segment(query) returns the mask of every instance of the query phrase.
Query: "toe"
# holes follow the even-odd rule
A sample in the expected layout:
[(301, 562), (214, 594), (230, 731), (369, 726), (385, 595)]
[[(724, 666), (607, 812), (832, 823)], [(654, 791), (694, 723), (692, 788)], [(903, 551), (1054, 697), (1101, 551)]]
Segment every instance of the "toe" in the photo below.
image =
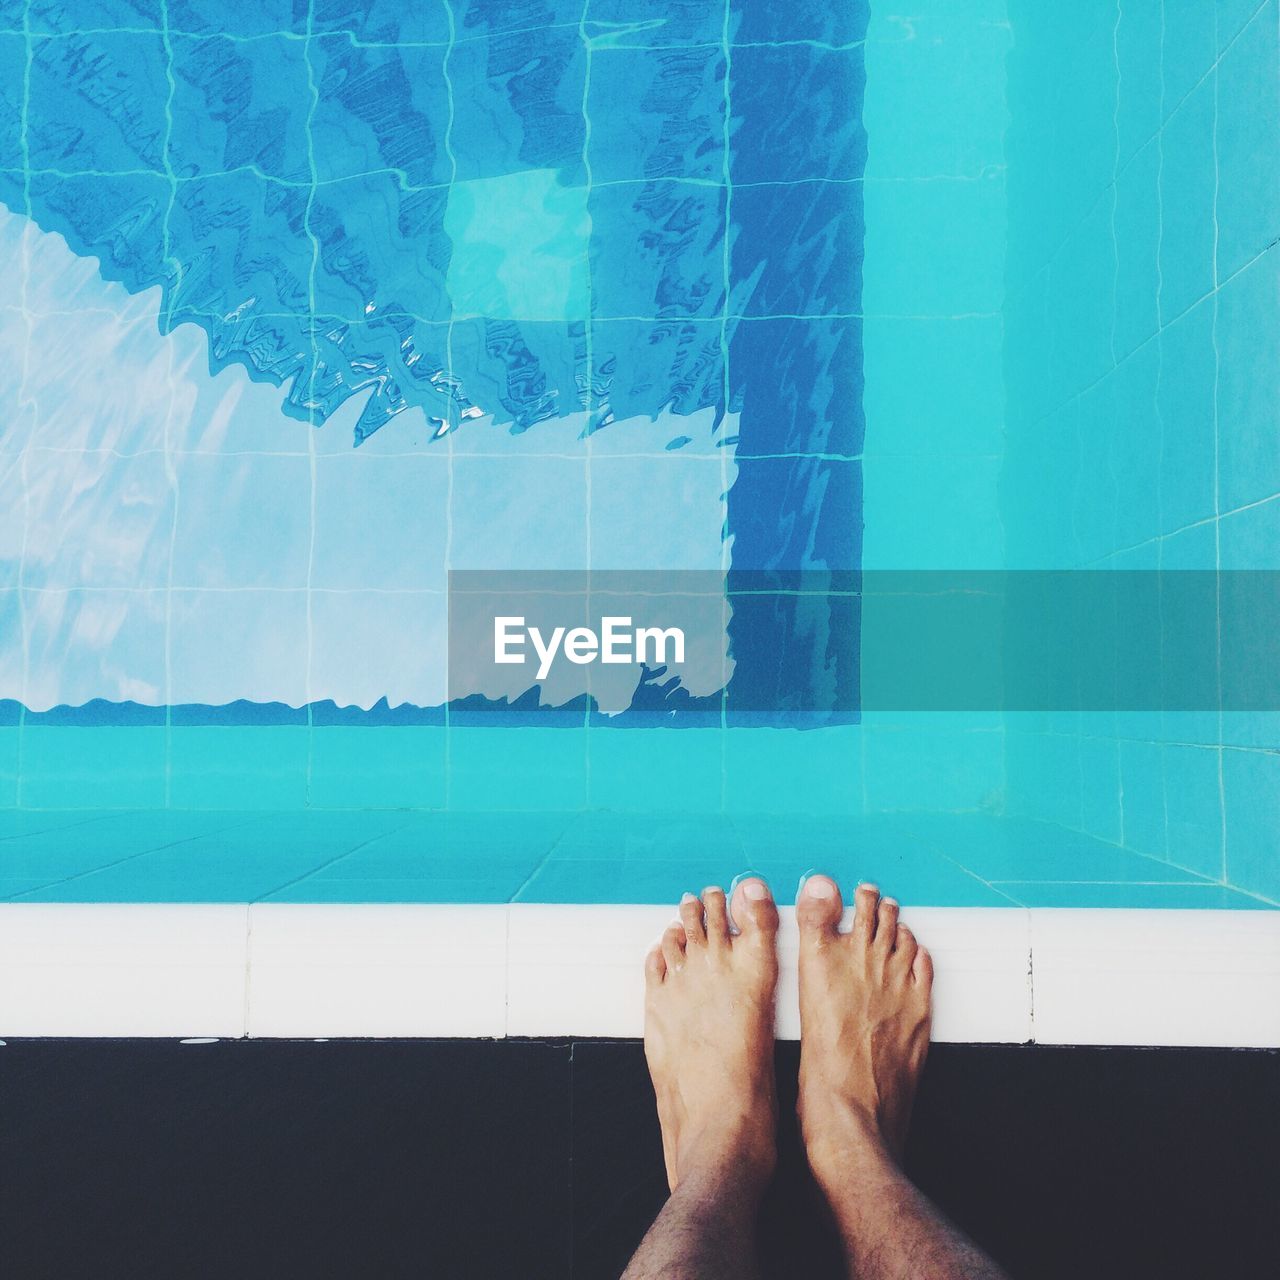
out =
[(907, 925), (899, 922), (897, 926), (896, 939), (892, 954), (892, 964), (899, 973), (904, 975), (910, 972), (918, 951), (918, 944), (914, 934)]
[(833, 879), (823, 874), (814, 874), (805, 880), (798, 895), (796, 911), (798, 924), (802, 939), (813, 943), (836, 937), (843, 910), (839, 887)]
[(895, 899), (886, 897), (880, 900), (877, 914), (874, 945), (877, 950), (887, 957), (894, 947), (898, 927), (899, 905)]
[(733, 919), (743, 937), (770, 940), (775, 936), (778, 925), (778, 912), (767, 884), (760, 877), (752, 876), (741, 881), (734, 890), (732, 901)]
[(863, 946), (870, 946), (874, 938), (879, 898), (878, 888), (872, 884), (860, 884), (855, 895), (855, 911), (853, 927), (853, 938)]
[(646, 957), (644, 967), (646, 982), (650, 985), (660, 984), (666, 975), (666, 964), (661, 943), (657, 943), (651, 948)]
[(667, 971), (678, 971), (683, 968), (686, 956), (686, 930), (681, 922), (673, 922), (662, 935), (661, 948)]
[(729, 931), (726, 896), (723, 890), (717, 886), (711, 886), (703, 890), (702, 899), (705, 916), (706, 932), (709, 943), (713, 945), (722, 945), (728, 941)]
[(691, 947), (704, 945), (706, 941), (706, 934), (703, 921), (703, 905), (700, 899), (692, 893), (684, 893), (678, 908), (680, 920), (685, 932), (687, 945)]
[(934, 973), (932, 959), (927, 949), (921, 946), (917, 951), (913, 961), (911, 972), (916, 983), (927, 991), (931, 988)]

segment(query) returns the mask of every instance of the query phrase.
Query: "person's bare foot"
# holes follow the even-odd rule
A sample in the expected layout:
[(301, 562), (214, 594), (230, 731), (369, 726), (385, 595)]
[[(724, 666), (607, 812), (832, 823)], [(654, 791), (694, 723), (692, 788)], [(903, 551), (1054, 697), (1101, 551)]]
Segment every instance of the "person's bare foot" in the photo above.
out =
[(898, 903), (880, 896), (875, 886), (861, 885), (856, 894), (854, 923), (850, 934), (838, 933), (843, 907), (837, 884), (825, 875), (808, 878), (796, 903), (800, 938), (799, 973), (801, 1041), (798, 1112), (809, 1161), (820, 1184), (826, 1174), (834, 1178), (862, 1154), (901, 1161), (913, 1100), (929, 1043), (933, 970), (929, 954), (898, 919)]
[(774, 1074), (774, 1000), (777, 977), (776, 935), (779, 915), (765, 883), (754, 876), (737, 885), (731, 910), (739, 932), (731, 935), (724, 891), (708, 887), (700, 899), (689, 893), (680, 904), (679, 916), (646, 958), (645, 1050), (657, 1100), (668, 1178), (672, 1190), (695, 1172), (731, 1160), (763, 1185), (772, 1172), (776, 1154), (776, 1094)]

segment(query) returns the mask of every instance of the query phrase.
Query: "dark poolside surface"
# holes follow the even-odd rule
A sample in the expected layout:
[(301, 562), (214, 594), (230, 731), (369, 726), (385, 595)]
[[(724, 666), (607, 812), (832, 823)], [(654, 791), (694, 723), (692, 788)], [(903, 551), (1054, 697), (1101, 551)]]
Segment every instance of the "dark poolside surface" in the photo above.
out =
[[(12, 1041), (0, 1049), (0, 1224), (4, 1275), (15, 1280), (333, 1277), (594, 1280), (619, 1274), (666, 1192), (658, 1130), (640, 1044), (602, 1041), (176, 1042), (172, 1041)], [(1255, 1051), (1064, 1049), (938, 1045), (925, 1071), (908, 1158), (911, 1175), (1019, 1280), (1169, 1280), (1271, 1275), (1280, 1249), (1280, 1053)], [(807, 1177), (791, 1117), (798, 1046), (781, 1045), (779, 1055), (783, 1136), (780, 1170), (760, 1221), (766, 1274), (789, 1279), (839, 1275), (830, 1233)]]

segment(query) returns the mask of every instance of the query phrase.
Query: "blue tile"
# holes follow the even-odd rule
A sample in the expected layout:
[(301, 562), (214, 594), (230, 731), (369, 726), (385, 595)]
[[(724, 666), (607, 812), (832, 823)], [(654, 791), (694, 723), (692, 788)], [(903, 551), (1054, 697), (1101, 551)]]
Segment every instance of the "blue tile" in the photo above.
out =
[(739, 830), (727, 816), (653, 812), (632, 814), (596, 812), (579, 816), (556, 843), (553, 856), (555, 861), (591, 863), (596, 868), (608, 866), (615, 874), (625, 874), (630, 868), (652, 862), (673, 861), (683, 858), (694, 858), (737, 869), (719, 874), (731, 877), (742, 869), (743, 845)]
[(1116, 356), (1122, 358), (1155, 333), (1158, 325), (1160, 218), (1160, 157), (1158, 140), (1145, 143), (1116, 179), (1115, 209), (1116, 299), (1114, 339)]
[(1216, 152), (1219, 184), (1217, 203), (1218, 245), (1218, 279), (1226, 279), (1276, 239), (1280, 231), (1280, 167), (1259, 161), (1280, 134), (1280, 29), (1273, 4), (1267, 4), (1223, 54), (1218, 73)]
[[(591, 122), (589, 153), (592, 183), (663, 178), (721, 182), (724, 170), (725, 59), (718, 44), (661, 50), (611, 49), (606, 45), (593, 51), (587, 109)], [(615, 105), (624, 100), (632, 110), (618, 111)]]
[[(871, 84), (863, 115), (874, 146), (868, 173), (876, 179), (961, 177), (973, 179), (1004, 157), (1004, 132), (1009, 122), (996, 97), (987, 92), (994, 76), (1003, 83), (1010, 31), (1002, 20), (983, 22), (969, 5), (953, 14), (912, 14), (911, 22), (915, 38), (873, 40), (865, 52)], [(886, 86), (909, 86), (910, 106), (905, 110), (900, 91)], [(852, 10), (861, 6), (832, 6)]]
[(790, 183), (735, 188), (732, 199), (733, 267), (730, 314), (754, 317), (801, 315), (831, 317), (858, 313), (864, 252), (861, 208), (844, 183)]
[(1119, 160), (1122, 165), (1155, 136), (1161, 125), (1162, 72), (1161, 41), (1162, 11), (1153, 5), (1135, 5), (1122, 8), (1115, 38), (1119, 84), (1119, 107), (1117, 115), (1119, 134)]
[(870, 882), (908, 906), (1009, 906), (1008, 898), (979, 878), (913, 836), (896, 830), (897, 825), (857, 817), (798, 821), (763, 817), (738, 819), (749, 864), (785, 867), (789, 875), (772, 886), (779, 902), (792, 902), (803, 875), (814, 870), (830, 876), (839, 883), (847, 903), (851, 901), (858, 882)]
[(1174, 3), (1163, 6), (1163, 41), (1161, 66), (1164, 90), (1164, 110), (1167, 119), (1182, 100), (1187, 97), (1209, 72), (1217, 56), (1216, 27), (1216, 4)]
[[(437, 133), (439, 123), (450, 111), (449, 89), (443, 73), (445, 48), (373, 47), (344, 37), (312, 39), (308, 51), (310, 80), (317, 88), (317, 101), (309, 113), (296, 112), (311, 141), (307, 169), (312, 163), (321, 182), (389, 168), (401, 169), (407, 182), (416, 185), (448, 182), (452, 172), (450, 158)], [(397, 111), (387, 118), (368, 108), (373, 93), (396, 95)], [(379, 14), (361, 15), (359, 40), (373, 41)], [(431, 6), (404, 7), (409, 26), (411, 13), (437, 17)], [(444, 6), (439, 6), (438, 21), (445, 28)], [(310, 96), (309, 83), (303, 100)]]
[(1064, 828), (1041, 822), (993, 818), (969, 823), (937, 821), (922, 828), (921, 837), (979, 877), (993, 884), (1008, 881), (1059, 881), (1140, 882), (1152, 880), (1193, 881), (1196, 877), (1159, 861)]
[(877, 183), (868, 185), (864, 196), (868, 254), (875, 254), (876, 272), (868, 277), (863, 306), (868, 315), (882, 314), (950, 317), (975, 313), (992, 314), (999, 312), (1003, 303), (1003, 248), (1006, 232), (1006, 194), (1003, 183), (990, 177), (974, 181)]
[(935, 455), (923, 458), (901, 457), (870, 457), (866, 463), (866, 496), (862, 511), (865, 526), (863, 566), (874, 570), (989, 569), (1002, 565), (1002, 532), (998, 500), (1002, 466), (1000, 458)]
[[(307, 114), (296, 107), (311, 97), (305, 42), (280, 36), (248, 45), (232, 40), (191, 39), (171, 35), (167, 48), (171, 51), (172, 93), (169, 98), (172, 138), (182, 140), (168, 160), (183, 174), (218, 173), (250, 167), (268, 176), (295, 182), (307, 179)], [(225, 84), (233, 82), (245, 85), (245, 91), (231, 100), (225, 96)]]
[(37, 895), (43, 901), (166, 902), (249, 902), (306, 874), (370, 836), (385, 819), (363, 817), (357, 822), (342, 822), (336, 816), (299, 814), (273, 816), (150, 851), (53, 886)]
[[(237, 4), (232, 29), (239, 35), (258, 35), (279, 32), (301, 33), (306, 31), (308, 7), (304, 0), (248, 0), (247, 4)], [(217, 0), (171, 0), (167, 10), (169, 23), (177, 30), (221, 35), (228, 30), (228, 13)]]
[(1166, 744), (1162, 749), (1168, 830), (1168, 858), (1172, 862), (1214, 879), (1221, 878), (1224, 862), (1222, 810), (1219, 773), (1219, 751), (1211, 747), (1191, 747)]
[(1164, 529), (1174, 530), (1215, 515), (1216, 448), (1218, 424), (1215, 417), (1216, 357), (1214, 346), (1214, 300), (1207, 298), (1164, 330), (1160, 338), (1160, 370), (1158, 398), (1162, 444), (1159, 471), (1160, 516)]
[[(153, 33), (100, 33), (93, 37), (93, 57), (86, 57), (83, 37), (58, 37), (33, 42), (26, 114), (26, 162), (33, 168), (112, 174), (146, 169), (159, 176), (164, 174), (165, 104), (168, 96), (164, 46), (158, 29)], [(76, 144), (74, 154), (67, 150), (67, 94), (95, 96), (107, 82), (112, 86), (108, 109), (78, 115), (75, 126)]]
[[(1160, 547), (1160, 569), (1165, 570), (1212, 570), (1218, 567), (1218, 537), (1216, 523), (1210, 522), (1163, 536)], [(1223, 568), (1230, 567), (1224, 559)]]
[[(1161, 534), (1160, 487), (1151, 481), (1161, 473), (1162, 426), (1157, 401), (1162, 372), (1160, 351), (1153, 342), (1135, 352), (1115, 372), (1115, 438), (1111, 448), (1111, 464), (1116, 483), (1116, 540), (1125, 548)], [(1212, 445), (1212, 416), (1206, 431)], [(1212, 464), (1204, 473), (1212, 479)]]
[[(102, 4), (96, 4), (94, 14), (95, 25), (107, 30), (138, 29), (160, 31), (163, 24), (161, 0), (103, 0)], [(85, 25), (82, 13), (73, 6), (58, 4), (42, 4), (38, 9), (33, 4), (33, 30), (73, 34)]]
[[(515, 900), (521, 902), (564, 903), (635, 903), (676, 904), (684, 892), (695, 892), (712, 883), (726, 887), (736, 874), (747, 869), (744, 865), (726, 862), (710, 853), (692, 852), (679, 859), (644, 861), (628, 866), (624, 872), (612, 864), (549, 859), (521, 890)], [(753, 867), (772, 882), (785, 883), (787, 873), (774, 866)]]
[[(670, 46), (720, 44), (724, 33), (725, 14), (722, 7), (714, 8), (693, 0), (592, 0), (587, 10), (586, 30), (592, 39), (593, 48), (608, 47), (612, 44)], [(468, 0), (478, 20), (486, 7), (482, 0)]]
[(1123, 834), (1125, 847), (1158, 859), (1166, 859), (1168, 847), (1166, 823), (1166, 786), (1163, 768), (1162, 745), (1156, 742), (1124, 741), (1121, 745), (1121, 767)]
[(499, 904), (511, 901), (524, 881), (520, 874), (495, 868), (481, 873), (430, 874), (398, 879), (372, 876), (346, 879), (327, 876), (308, 877), (262, 896), (260, 901), (294, 903), (358, 904), (380, 903)]
[(316, 33), (333, 31), (346, 33), (357, 27), (362, 39), (372, 42), (416, 41), (443, 44), (449, 40), (449, 11), (443, 6), (405, 6), (397, 0), (315, 0), (310, 6), (303, 0), (265, 0), (268, 6), (282, 7), (291, 5), (295, 12), (301, 11), (302, 30), (306, 30), (307, 14), (311, 15), (312, 30)]
[(1217, 345), (1219, 356), (1218, 418), (1220, 425), (1220, 509), (1224, 512), (1280, 494), (1280, 356), (1280, 252), (1274, 248), (1223, 285), (1218, 296)]
[[(730, 176), (735, 186), (757, 183), (794, 182), (815, 179), (860, 180), (867, 158), (867, 133), (863, 126), (861, 105), (866, 86), (861, 47), (839, 52), (806, 44), (790, 43), (733, 49), (729, 87), (737, 145), (731, 143)], [(785, 117), (777, 110), (779, 86), (785, 84), (788, 98), (796, 108)], [(845, 199), (857, 200), (856, 186), (846, 191)], [(822, 138), (821, 146), (812, 145), (815, 138)]]
[(1199, 85), (1170, 118), (1163, 133), (1161, 187), (1160, 315), (1162, 323), (1167, 323), (1212, 289), (1214, 281), (1214, 198), (1216, 179), (1214, 167), (1205, 160), (1213, 151), (1214, 87), (1211, 79)]
[(226, 809), (302, 807), (306, 802), (309, 732), (304, 726), (174, 727), (170, 733), (170, 802), (177, 807)]
[(449, 806), (463, 810), (582, 810), (586, 805), (587, 736), (575, 729), (546, 729), (521, 727), (495, 738), (490, 729), (450, 726), (448, 740)]
[(1273, 498), (1223, 516), (1218, 523), (1221, 566), (1223, 570), (1272, 570), (1280, 568), (1280, 496)]
[(905, 717), (905, 727), (869, 726), (865, 729), (864, 753), (865, 801), (868, 811), (923, 810), (959, 811), (979, 809), (993, 800), (1003, 781), (1003, 746), (1000, 732), (968, 731), (931, 724), (929, 715), (920, 715), (918, 728), (910, 723), (915, 717)]
[[(879, 317), (866, 324), (863, 342), (867, 367), (875, 372), (863, 395), (864, 414), (875, 430), (866, 445), (866, 454), (913, 455), (936, 458), (958, 455), (998, 454), (1004, 445), (1004, 423), (995, 398), (1003, 380), (1004, 358), (1001, 318), (990, 317), (940, 320)], [(922, 369), (929, 368), (930, 377), (919, 376)]]
[(405, 809), (442, 808), (446, 800), (445, 751), (446, 730), (441, 726), (384, 726), (375, 728), (329, 726), (313, 729), (310, 740), (310, 772), (309, 799), (312, 806), (323, 808), (386, 808)]
[(817, 815), (860, 811), (862, 807), (861, 765), (864, 737), (858, 726), (841, 726), (808, 730), (786, 729), (729, 729), (725, 741), (725, 803), (729, 813), (762, 812)]
[(1280, 752), (1253, 750), (1227, 750), (1222, 753), (1225, 799), (1227, 879), (1229, 884), (1274, 901), (1280, 901)]
[[(536, 168), (556, 168), (564, 156), (581, 156), (585, 132), (582, 104), (587, 54), (575, 24), (543, 27), (539, 33), (539, 56), (531, 58), (527, 34), (493, 34), (482, 44), (483, 56), (451, 58), (450, 67), (455, 112), (450, 150), (457, 160), (457, 177), (466, 180)], [(487, 14), (477, 11), (476, 22), (484, 26)]]
[[(0, 725), (0, 813), (17, 804), (18, 780), (19, 743), (21, 731), (17, 726)], [(0, 838), (2, 838), (2, 828), (0, 828)]]
[[(832, 5), (823, 0), (798, 0), (784, 7), (753, 3), (749, 0), (732, 0), (730, 18), (736, 42), (768, 43), (783, 40), (808, 40), (836, 46), (856, 44), (867, 35), (868, 7), (863, 4)], [(645, 0), (638, 5), (632, 0), (605, 0), (605, 8), (621, 5), (624, 13), (633, 18), (650, 6), (665, 14), (687, 9), (697, 13), (713, 14), (719, 22), (719, 11), (705, 5), (698, 0), (682, 5), (672, 4), (670, 0)]]
[[(230, 831), (245, 823), (244, 815), (198, 813), (152, 810), (139, 813), (117, 814), (86, 821), (60, 821), (47, 829), (34, 829), (0, 843), (0, 896), (23, 893), (42, 898), (72, 891), (64, 883), (110, 866), (126, 879), (133, 875), (138, 857), (153, 850), (184, 845), (222, 829)], [(144, 877), (137, 880), (139, 900), (149, 899)], [(43, 815), (47, 822), (55, 815)]]
[(1080, 739), (1082, 826), (1086, 832), (1104, 841), (1118, 844), (1122, 838), (1120, 744), (1114, 740), (1100, 737)]
[(130, 808), (165, 804), (166, 732), (162, 727), (49, 727), (29, 724), (22, 730), (21, 802), (32, 807), (57, 808), (76, 806)]
[(108, 811), (87, 809), (81, 810), (72, 809), (60, 811), (34, 810), (0, 808), (0, 842), (87, 824), (100, 822), (104, 819), (119, 816)]
[[(859, 567), (862, 532), (862, 462), (828, 458), (744, 457), (738, 461), (736, 480), (729, 494), (730, 523), (734, 534), (733, 567), (739, 570), (851, 570)], [(781, 508), (788, 513), (782, 528), (776, 514)]]
[(593, 729), (588, 742), (590, 806), (617, 811), (649, 811), (672, 808), (692, 813), (718, 809), (722, 806), (721, 782), (726, 768), (724, 735), (717, 729), (672, 731), (667, 729)]
[[(736, 458), (782, 454), (828, 454), (852, 458), (862, 452), (864, 420), (874, 411), (863, 402), (864, 365), (882, 354), (865, 351), (864, 326), (860, 317), (813, 319), (760, 319), (737, 324), (730, 339), (728, 366), (731, 404), (742, 403)], [(759, 389), (760, 370), (769, 368), (778, 369), (777, 393), (762, 405)]]
[(1025, 906), (1032, 908), (1182, 910), (1266, 909), (1267, 904), (1224, 886), (1205, 883), (1190, 884), (1132, 883), (1073, 883), (1001, 882), (996, 886)]

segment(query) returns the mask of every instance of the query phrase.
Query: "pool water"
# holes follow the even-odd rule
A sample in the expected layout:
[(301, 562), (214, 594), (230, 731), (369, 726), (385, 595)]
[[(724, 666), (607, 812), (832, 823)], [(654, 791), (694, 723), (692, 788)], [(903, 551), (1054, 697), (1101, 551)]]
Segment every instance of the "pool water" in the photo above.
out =
[[(12, 287), (0, 321), (0, 555), (0, 900), (49, 902), (658, 903), (754, 867), (784, 896), (814, 867), (927, 906), (1246, 908), (1280, 905), (1280, 715), (1261, 704), (902, 708), (876, 703), (869, 676), (892, 637), (833, 588), (849, 575), (920, 571), (1259, 571), (1280, 569), (1280, 169), (1269, 158), (1280, 117), (1280, 1), (1187, 5), (920, 3), (907, 18), (876, 3), (706, 4), (460, 0), (405, 7), (376, 0), (262, 0), (227, 11), (207, 0), (0, 0), (0, 258)], [(686, 672), (647, 671), (622, 712), (588, 695), (487, 699), (449, 669), (450, 574), (764, 574), (767, 603), (741, 601), (716, 641), (734, 660), (725, 688), (692, 698)]]

